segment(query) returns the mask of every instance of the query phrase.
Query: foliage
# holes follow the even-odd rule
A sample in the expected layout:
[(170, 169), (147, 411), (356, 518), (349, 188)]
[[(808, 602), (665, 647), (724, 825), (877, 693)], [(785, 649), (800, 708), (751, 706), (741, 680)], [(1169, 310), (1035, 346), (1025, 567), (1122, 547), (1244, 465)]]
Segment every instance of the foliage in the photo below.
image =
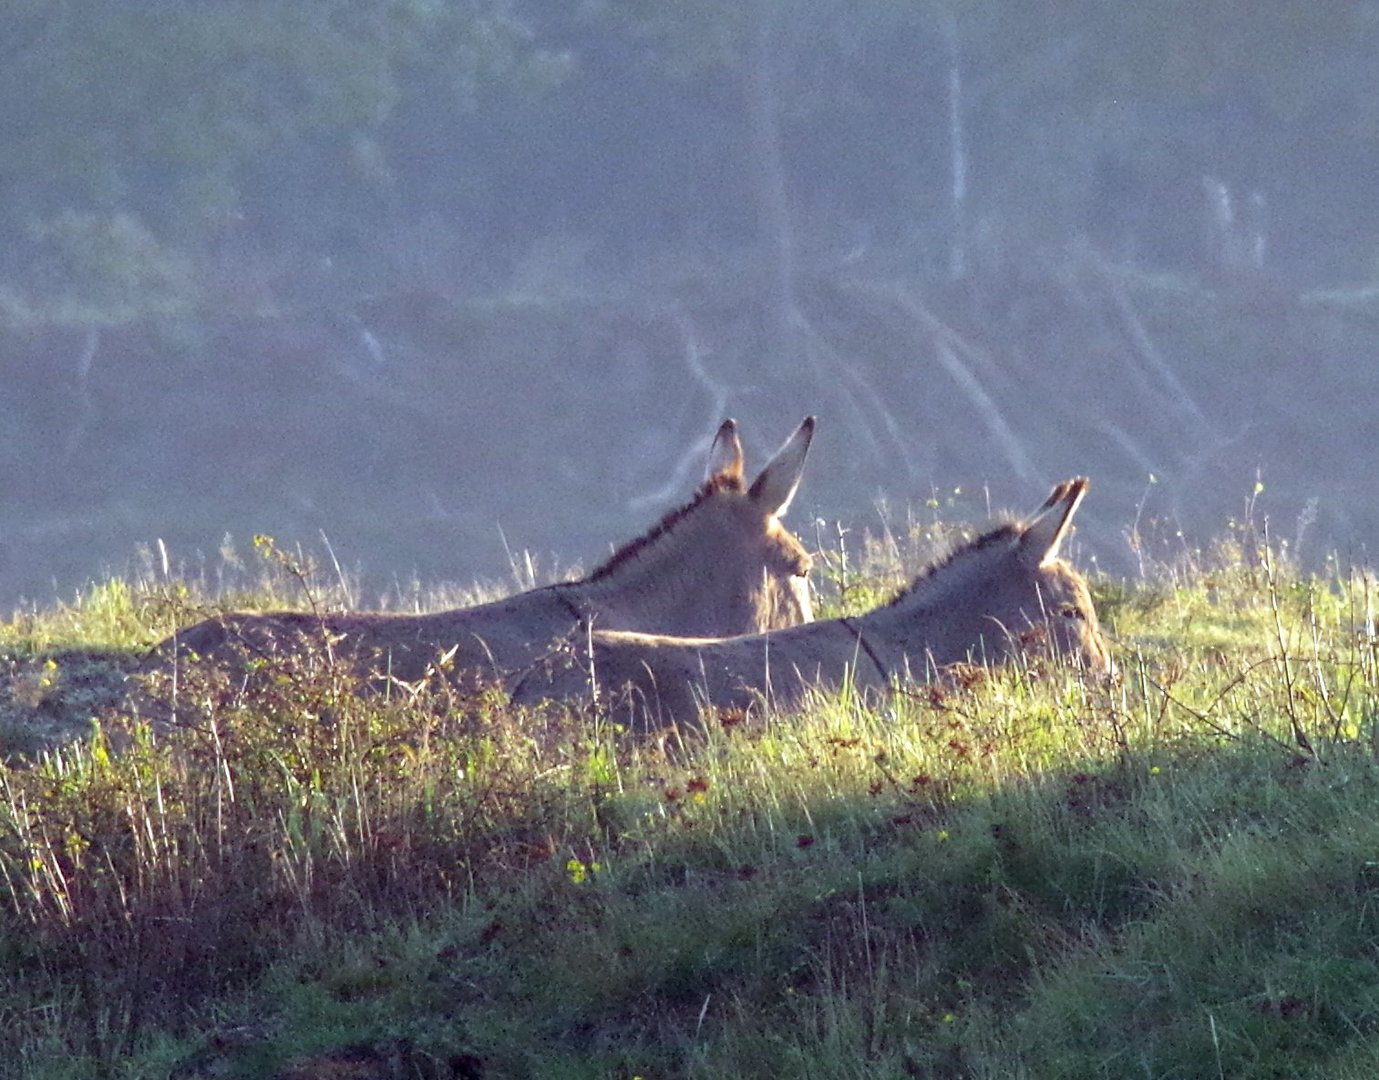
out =
[(144, 315), (176, 316), (185, 314), (194, 298), (188, 286), (188, 260), (161, 244), (139, 220), (124, 212), (105, 215), (64, 210), (49, 220), (31, 222), (28, 233), (34, 252), (31, 286), (24, 297), (9, 291), (4, 297), (4, 322), (11, 326), (120, 323)]
[[(557, 69), (539, 58), (525, 62), (525, 33), (500, 4), (437, 4), (415, 0), (336, 0), (289, 7), (252, 0), (205, 5), (145, 1), (117, 5), (65, 0), (9, 5), (0, 16), (6, 59), (0, 79), (0, 131), (9, 149), (0, 176), (7, 198), (3, 224), (41, 246), (53, 236), (72, 238), (71, 220), (105, 222), (109, 233), (146, 233), (198, 254), (235, 232), (247, 212), (265, 227), (305, 211), (304, 197), (325, 198), (335, 214), (370, 205), (390, 182), (390, 163), (380, 138), (385, 122), (423, 93), (434, 107), (463, 111), (472, 106), (479, 85), (489, 78), (542, 86)], [(115, 286), (139, 269), (136, 262), (102, 260), (90, 227), (76, 256), (92, 255), (70, 282), (81, 292), (87, 270), (105, 273)], [(29, 249), (21, 245), (11, 258), (14, 271)], [(69, 284), (50, 275), (48, 293)], [(319, 213), (302, 222), (319, 227)], [(265, 204), (270, 191), (280, 205)]]
[[(494, 695), (461, 693), (440, 681), (370, 695), (323, 652), (260, 662), (249, 683), (212, 669), (185, 672), (175, 727), (104, 710), (91, 735), (0, 768), (0, 943), (6, 1056), (29, 1075), (298, 1074), (371, 1062), (379, 1075), (980, 1076), (1278, 1076), (1363, 1068), (1379, 1035), (1379, 977), (1372, 920), (1379, 697), (1370, 578), (1359, 573), (1302, 577), (1270, 551), (1234, 542), (1132, 585), (1100, 583), (1101, 609), (1118, 643), (1121, 679), (1103, 684), (1066, 671), (972, 669), (877, 704), (844, 690), (751, 732), (729, 723), (665, 755), (579, 717), (513, 715)], [(169, 610), (114, 582), (82, 606), (32, 618), (19, 649), (142, 636), (128, 616)], [(867, 545), (848, 565), (844, 603), (865, 602), (932, 547), (935, 523)], [(293, 581), (306, 569), (264, 541), (265, 554)], [(162, 695), (158, 679), (145, 682), (141, 715)]]
[[(516, 6), (496, 0), (327, 0), (287, 6), (255, 0), (210, 4), (19, 0), (0, 12), (0, 133), (8, 150), (0, 169), (10, 322), (49, 305), (27, 270), (46, 256), (40, 239), (67, 215), (143, 230), (167, 260), (193, 259), (202, 275), (259, 272), (285, 261), (303, 276), (311, 259), (327, 258), (366, 278), (378, 264), (456, 260), (501, 273), (561, 237), (592, 249), (657, 257), (707, 239), (716, 260), (766, 230), (761, 154), (778, 151), (793, 226), (823, 250), (862, 230), (914, 263), (951, 236), (957, 211), (1000, 232), (983, 243), (1059, 239), (1087, 233), (1153, 253), (1155, 223), (1180, 240), (1172, 259), (1188, 258), (1205, 174), (1268, 193), (1284, 209), (1276, 222), (1304, 234), (1326, 222), (1345, 270), (1369, 270), (1373, 236), (1341, 237), (1340, 225), (1356, 219), (1346, 181), (1372, 165), (1379, 93), (1369, 61), (1379, 24), (1364, 5), (1106, 4), (895, 3), (728, 4), (712, 0), (666, 6), (607, 0), (577, 5)], [(1309, 202), (1293, 192), (1302, 176), (1334, 198)], [(166, 311), (166, 282), (149, 280), (149, 311)], [(959, 167), (971, 208), (952, 206)], [(48, 320), (83, 321), (71, 305)], [(761, 126), (763, 108), (780, 122), (774, 134)], [(956, 162), (955, 122), (969, 162)], [(413, 236), (432, 251), (408, 254)]]

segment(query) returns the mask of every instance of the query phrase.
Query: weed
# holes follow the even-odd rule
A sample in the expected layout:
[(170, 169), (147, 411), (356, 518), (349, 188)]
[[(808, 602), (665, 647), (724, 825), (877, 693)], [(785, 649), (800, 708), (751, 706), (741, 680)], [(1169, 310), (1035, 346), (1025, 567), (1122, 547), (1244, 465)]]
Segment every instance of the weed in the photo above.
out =
[[(876, 704), (845, 688), (757, 726), (726, 722), (668, 756), (595, 716), (513, 712), (494, 688), (460, 691), (437, 676), (379, 695), (318, 649), (259, 659), (250, 681), (198, 664), (183, 671), (177, 727), (143, 724), (93, 698), (77, 709), (75, 645), (93, 640), (118, 649), (158, 637), (180, 597), (166, 575), (5, 625), (7, 708), (17, 724), (70, 705), (85, 734), (58, 747), (40, 743), (0, 768), (0, 1052), (26, 1075), (300, 1075), (329, 1066), (417, 1076), (1365, 1076), (1379, 1046), (1379, 824), (1379, 683), (1370, 577), (1338, 569), (1305, 577), (1259, 534), (1192, 557), (1143, 583), (1097, 583), (1122, 675), (1112, 684), (1046, 666), (962, 669)], [(841, 537), (831, 558), (842, 608), (884, 595), (914, 557), (904, 530), (874, 542)], [(303, 563), (279, 567), (281, 589), (316, 586)]]

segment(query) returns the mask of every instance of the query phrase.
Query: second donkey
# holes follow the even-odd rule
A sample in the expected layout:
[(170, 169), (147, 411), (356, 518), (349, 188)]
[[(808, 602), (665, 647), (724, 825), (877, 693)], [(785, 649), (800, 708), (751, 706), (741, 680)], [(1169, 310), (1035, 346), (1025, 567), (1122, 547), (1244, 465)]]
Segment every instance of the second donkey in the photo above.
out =
[(698, 723), (701, 709), (747, 711), (762, 702), (786, 708), (798, 705), (812, 685), (837, 686), (848, 680), (860, 691), (885, 691), (897, 677), (926, 678), (939, 667), (963, 661), (1002, 663), (1025, 651), (1049, 650), (1097, 672), (1113, 669), (1085, 579), (1057, 555), (1089, 483), (1084, 477), (1058, 484), (1042, 507), (1027, 520), (1002, 525), (960, 547), (922, 572), (889, 604), (857, 617), (827, 620), (773, 632), (724, 640), (689, 640), (634, 633), (592, 633), (587, 640), (571, 639), (563, 656), (551, 656), (515, 684), (513, 702), (526, 705), (552, 699), (606, 698), (612, 714), (638, 731)]

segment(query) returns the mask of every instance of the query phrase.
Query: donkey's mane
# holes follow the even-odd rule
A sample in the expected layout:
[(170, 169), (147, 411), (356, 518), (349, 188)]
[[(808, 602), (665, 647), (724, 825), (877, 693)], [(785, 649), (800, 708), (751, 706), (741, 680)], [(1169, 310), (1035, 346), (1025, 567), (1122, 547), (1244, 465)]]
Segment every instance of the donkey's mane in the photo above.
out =
[(744, 492), (745, 486), (740, 476), (724, 473), (718, 473), (706, 480), (688, 503), (667, 513), (643, 535), (619, 547), (605, 562), (590, 573), (583, 581), (590, 582), (601, 580), (638, 555), (668, 533), (680, 522), (692, 513), (703, 503), (719, 491)]
[(898, 592), (886, 606), (895, 607), (924, 589), (932, 587), (932, 583), (936, 578), (952, 569), (956, 564), (993, 546), (1019, 537), (1022, 527), (1019, 522), (1011, 521), (999, 525), (937, 557), (924, 567), (913, 579)]

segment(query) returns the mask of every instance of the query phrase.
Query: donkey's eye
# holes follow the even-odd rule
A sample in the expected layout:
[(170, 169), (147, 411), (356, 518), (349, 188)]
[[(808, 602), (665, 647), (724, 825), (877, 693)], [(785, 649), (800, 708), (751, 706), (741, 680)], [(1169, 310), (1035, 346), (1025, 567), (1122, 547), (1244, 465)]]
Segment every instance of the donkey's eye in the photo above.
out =
[(1059, 613), (1063, 618), (1074, 619), (1080, 619), (1083, 617), (1080, 609), (1074, 605), (1065, 605), (1060, 609)]

